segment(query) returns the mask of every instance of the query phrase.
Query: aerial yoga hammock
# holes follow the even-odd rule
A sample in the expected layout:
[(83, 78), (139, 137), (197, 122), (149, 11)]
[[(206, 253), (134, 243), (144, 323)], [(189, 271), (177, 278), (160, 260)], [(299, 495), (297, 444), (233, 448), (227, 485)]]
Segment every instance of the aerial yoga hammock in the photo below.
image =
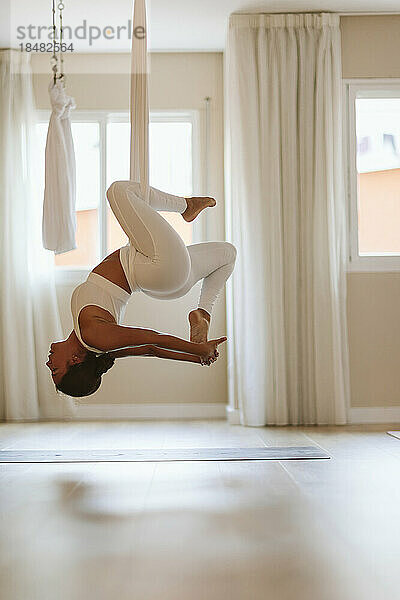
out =
[(75, 108), (74, 99), (66, 94), (63, 64), (63, 54), (61, 50), (58, 59), (57, 46), (62, 49), (63, 39), (63, 18), (64, 2), (59, 2), (57, 6), (59, 18), (59, 42), (57, 38), (56, 15), (56, 4), (53, 0), (52, 13), (53, 52), (52, 57), (52, 66), (53, 76), (49, 88), (51, 112), (45, 150), (45, 182), (42, 227), (42, 236), (44, 248), (51, 250), (56, 254), (67, 252), (76, 248), (76, 215), (75, 211), (76, 195), (76, 172), (74, 148), (71, 127), (71, 110)]
[[(226, 341), (226, 336), (207, 341), (213, 305), (235, 265), (236, 249), (232, 244), (222, 241), (206, 242), (185, 246), (183, 240), (158, 211), (178, 212), (186, 222), (191, 222), (207, 207), (215, 206), (215, 199), (207, 197), (185, 198), (166, 193), (149, 186), (148, 130), (149, 122), (147, 55), (147, 34), (142, 40), (133, 36), (132, 49), (131, 100), (131, 181), (114, 181), (107, 191), (107, 199), (114, 214), (129, 240), (128, 244), (108, 256), (92, 270), (86, 281), (73, 291), (71, 299), (73, 330), (65, 340), (51, 344), (47, 365), (57, 389), (71, 396), (82, 397), (93, 393), (100, 387), (102, 374), (112, 367), (116, 358), (131, 356), (149, 356), (210, 365), (218, 358), (218, 345)], [(140, 291), (153, 298), (170, 300), (184, 296), (199, 280), (203, 280), (198, 307), (189, 313), (190, 341), (149, 329), (121, 325), (127, 304), (132, 294)], [(147, 33), (145, 0), (135, 0), (133, 31), (141, 25)]]

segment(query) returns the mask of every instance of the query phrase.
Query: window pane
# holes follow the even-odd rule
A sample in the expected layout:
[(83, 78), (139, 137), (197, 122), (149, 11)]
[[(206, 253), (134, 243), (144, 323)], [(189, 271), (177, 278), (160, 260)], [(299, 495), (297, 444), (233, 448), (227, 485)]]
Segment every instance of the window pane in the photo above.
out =
[[(99, 210), (100, 176), (100, 162), (99, 127), (98, 123), (72, 123), (72, 130), (75, 149), (77, 176), (77, 194), (76, 198), (77, 220), (77, 231), (76, 236), (77, 248), (72, 251), (55, 256), (55, 266), (85, 267), (95, 265), (99, 258), (99, 226), (98, 222)], [(44, 187), (45, 150), (48, 123), (39, 123), (38, 128), (38, 137), (40, 152), (40, 158), (42, 174), (42, 195)]]
[(186, 196), (192, 194), (192, 126), (191, 122), (152, 122), (150, 125), (149, 146), (150, 144), (150, 181), (152, 186), (167, 192), (182, 196)]
[(107, 187), (109, 187), (113, 181), (129, 179), (130, 163), (130, 123), (108, 123), (107, 128)]
[[(113, 181), (124, 180), (129, 179), (130, 161), (130, 123), (109, 123), (107, 127), (107, 187), (109, 187)], [(107, 253), (110, 253), (119, 248), (127, 243), (127, 237), (107, 204)]]
[[(192, 172), (192, 124), (188, 122), (151, 122), (149, 135), (150, 171), (150, 184), (154, 187), (173, 194), (190, 197), (193, 193)], [(109, 123), (107, 131), (107, 185), (111, 185), (112, 181), (129, 179), (130, 123)], [(127, 239), (109, 208), (108, 213), (108, 253), (127, 243)], [(174, 227), (186, 244), (192, 243), (192, 224), (186, 223), (179, 214), (162, 212), (162, 216)]]
[(400, 98), (363, 98), (356, 100), (357, 167), (359, 235), (359, 255), (400, 255)]
[(93, 268), (99, 261), (99, 254), (98, 250), (99, 236), (98, 211), (96, 208), (91, 210), (80, 210), (76, 212), (77, 220), (76, 239), (77, 247), (75, 250), (55, 256), (55, 265), (62, 267), (69, 267), (73, 268), (86, 267)]
[[(192, 196), (193, 192), (192, 173), (192, 122), (152, 122), (150, 126), (150, 181), (152, 186), (169, 193), (185, 197)], [(193, 242), (193, 226), (185, 221), (180, 214), (162, 212), (163, 217), (168, 220), (182, 238), (187, 246)]]

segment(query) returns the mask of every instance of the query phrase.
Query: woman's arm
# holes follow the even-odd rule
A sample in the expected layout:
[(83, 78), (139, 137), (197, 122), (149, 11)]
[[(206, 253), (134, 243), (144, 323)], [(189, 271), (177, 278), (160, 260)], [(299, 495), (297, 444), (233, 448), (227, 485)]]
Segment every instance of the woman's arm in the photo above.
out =
[(194, 363), (202, 364), (202, 359), (198, 356), (191, 354), (167, 350), (150, 345), (144, 345), (142, 346), (134, 347), (117, 350), (109, 353), (112, 358), (121, 358), (131, 356), (148, 356)]
[(200, 364), (205, 364), (200, 356), (187, 353), (168, 350), (154, 346), (154, 352), (153, 356), (160, 358), (167, 359), (189, 362)]
[(108, 321), (99, 320), (91, 321), (89, 324), (81, 328), (81, 334), (86, 344), (102, 351), (110, 351), (134, 346), (149, 345), (155, 346), (166, 349), (191, 354), (198, 356), (202, 356), (206, 353), (208, 349), (205, 344), (195, 343), (170, 335), (157, 332), (149, 329), (135, 328), (117, 325)]
[(115, 350), (107, 353), (110, 357), (115, 359), (118, 358), (122, 358), (132, 356), (153, 356), (152, 349), (151, 345), (144, 345), (140, 346)]

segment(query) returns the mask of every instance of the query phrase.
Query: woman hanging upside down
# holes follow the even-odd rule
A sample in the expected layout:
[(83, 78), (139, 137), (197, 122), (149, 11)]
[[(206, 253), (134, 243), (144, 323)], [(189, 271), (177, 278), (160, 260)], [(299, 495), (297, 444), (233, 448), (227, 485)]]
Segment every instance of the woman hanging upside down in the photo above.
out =
[[(71, 305), (74, 328), (66, 340), (51, 344), (48, 365), (57, 389), (71, 396), (80, 397), (92, 394), (100, 387), (102, 374), (112, 367), (116, 358), (131, 356), (150, 356), (197, 363), (210, 366), (218, 357), (218, 345), (226, 341), (226, 336), (207, 341), (212, 309), (216, 298), (234, 269), (236, 254), (235, 246), (227, 242), (206, 242), (185, 246), (180, 236), (157, 211), (180, 212), (185, 221), (192, 222), (204, 208), (216, 205), (214, 198), (182, 198), (150, 188), (149, 204), (142, 197), (139, 184), (129, 181), (116, 181), (107, 189), (107, 197), (112, 210), (129, 240), (128, 244), (108, 256), (92, 270), (86, 281), (73, 291)], [(184, 296), (202, 278), (203, 282), (198, 307), (189, 313), (190, 341), (152, 330), (120, 325), (130, 296), (134, 291), (141, 291), (153, 298), (170, 300)]]

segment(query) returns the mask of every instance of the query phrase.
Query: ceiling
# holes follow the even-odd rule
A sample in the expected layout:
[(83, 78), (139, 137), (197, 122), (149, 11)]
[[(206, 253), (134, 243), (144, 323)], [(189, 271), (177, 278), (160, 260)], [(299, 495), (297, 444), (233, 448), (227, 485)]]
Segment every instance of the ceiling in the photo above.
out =
[[(225, 45), (226, 29), (229, 16), (232, 12), (305, 12), (309, 11), (358, 12), (400, 12), (399, 0), (228, 0), (147, 0), (149, 31), (149, 49), (155, 51), (222, 51)], [(120, 29), (120, 39), (116, 39), (116, 26), (126, 27), (131, 16), (132, 0), (89, 0), (85, 2), (81, 0), (65, 0), (64, 24), (73, 28), (80, 27), (77, 31), (77, 36), (84, 37), (86, 21), (86, 39), (77, 39), (74, 35), (74, 50), (80, 52), (120, 52), (129, 51), (130, 45), (126, 30)], [(47, 32), (41, 29), (41, 39), (38, 40), (38, 27), (51, 25), (51, 0), (0, 0), (0, 47), (17, 47), (22, 41), (47, 41)], [(101, 33), (99, 38), (90, 40), (89, 31), (91, 26), (93, 39), (107, 26), (114, 27), (114, 34), (110, 29), (108, 35), (114, 39), (106, 39)], [(33, 26), (31, 39), (27, 38), (29, 25)]]

